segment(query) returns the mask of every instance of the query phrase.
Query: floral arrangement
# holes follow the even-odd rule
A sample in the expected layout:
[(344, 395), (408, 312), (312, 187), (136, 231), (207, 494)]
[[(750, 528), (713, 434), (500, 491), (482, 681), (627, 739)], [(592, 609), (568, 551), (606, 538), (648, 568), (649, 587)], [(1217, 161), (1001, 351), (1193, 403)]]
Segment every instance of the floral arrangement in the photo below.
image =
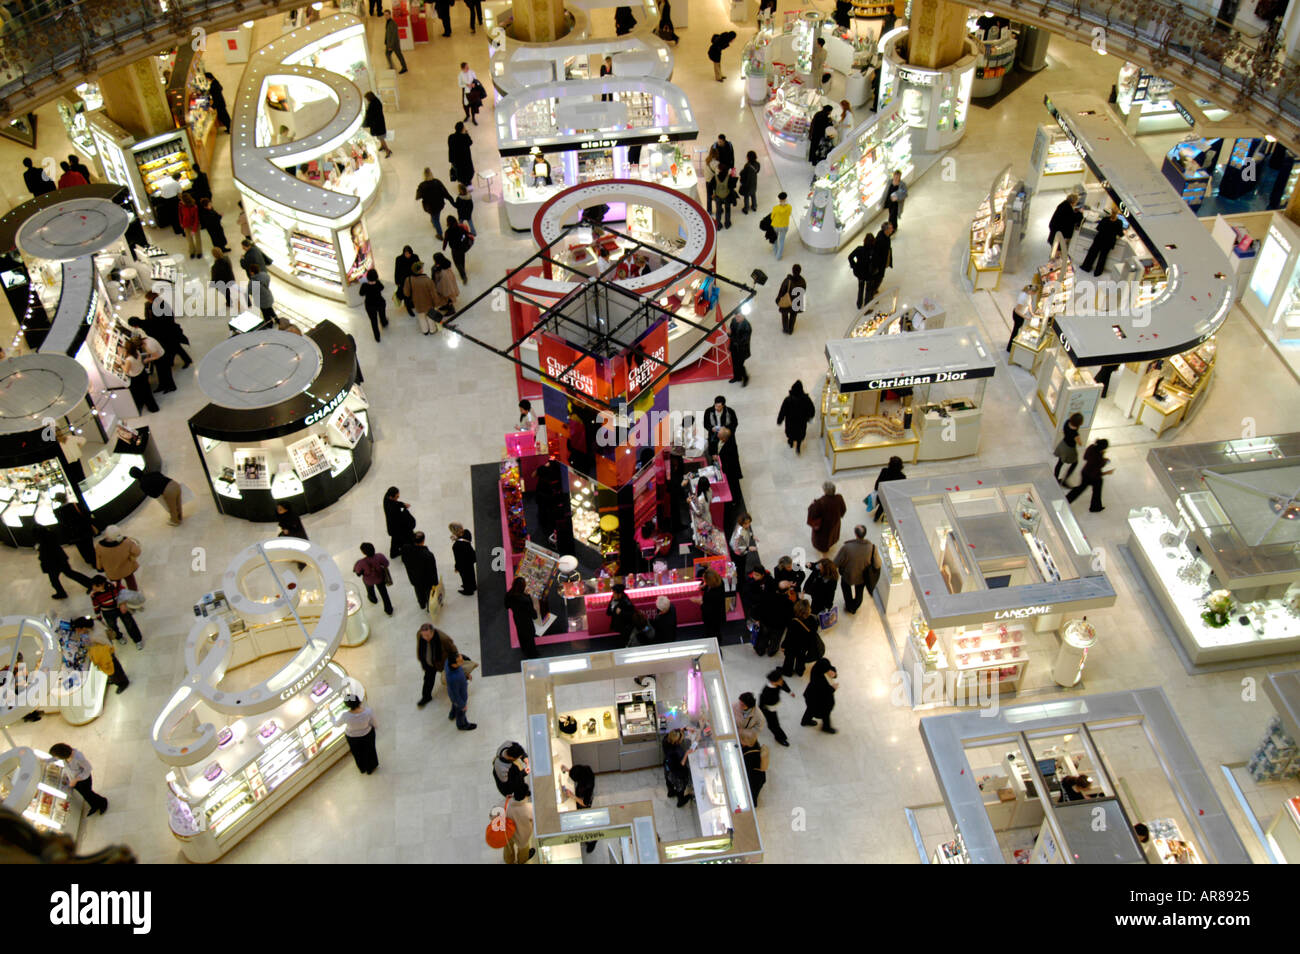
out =
[(1201, 615), (1202, 620), (1208, 625), (1215, 628), (1220, 628), (1226, 626), (1235, 607), (1235, 601), (1231, 593), (1225, 589), (1212, 591), (1204, 600), (1205, 611)]

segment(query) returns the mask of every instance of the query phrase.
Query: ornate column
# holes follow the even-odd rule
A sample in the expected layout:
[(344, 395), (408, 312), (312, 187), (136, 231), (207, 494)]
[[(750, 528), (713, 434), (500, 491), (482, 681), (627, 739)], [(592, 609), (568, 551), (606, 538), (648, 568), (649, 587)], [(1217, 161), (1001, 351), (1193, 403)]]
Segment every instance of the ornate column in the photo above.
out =
[(965, 6), (945, 0), (912, 0), (908, 40), (908, 64), (927, 69), (943, 69), (963, 57), (968, 10)]
[(146, 57), (130, 65), (102, 74), (99, 79), (106, 115), (141, 141), (175, 128), (163, 86), (158, 77), (151, 57)]
[(565, 15), (563, 0), (512, 0), (513, 25), (511, 32), (516, 39), (527, 42), (544, 42), (556, 40), (564, 36), (568, 30)]

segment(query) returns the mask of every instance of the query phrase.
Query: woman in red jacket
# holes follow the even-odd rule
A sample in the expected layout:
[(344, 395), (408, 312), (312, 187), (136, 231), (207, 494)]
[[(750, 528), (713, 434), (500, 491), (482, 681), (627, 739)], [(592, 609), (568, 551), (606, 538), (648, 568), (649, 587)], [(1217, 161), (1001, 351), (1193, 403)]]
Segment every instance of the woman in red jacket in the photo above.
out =
[(191, 193), (185, 192), (180, 195), (178, 210), (179, 222), (188, 242), (190, 258), (198, 259), (202, 257), (202, 247), (200, 233), (200, 215), (198, 205)]

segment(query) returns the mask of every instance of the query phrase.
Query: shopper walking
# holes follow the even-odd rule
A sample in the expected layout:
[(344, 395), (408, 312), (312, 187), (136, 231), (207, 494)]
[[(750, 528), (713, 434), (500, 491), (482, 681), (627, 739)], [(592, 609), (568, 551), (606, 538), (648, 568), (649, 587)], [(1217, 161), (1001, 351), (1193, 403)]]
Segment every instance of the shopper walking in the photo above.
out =
[(751, 354), (752, 325), (742, 312), (738, 311), (733, 318), (728, 330), (728, 349), (732, 365), (732, 376), (728, 383), (742, 383), (742, 386), (747, 386), (749, 378), (745, 365)]
[(523, 576), (516, 576), (507, 591), (503, 604), (511, 616), (520, 648), (526, 659), (538, 658), (535, 621), (539, 618), (535, 602), (526, 589), (526, 581)]
[(875, 297), (886, 276), (886, 271), (893, 267), (892, 250), (892, 236), (894, 232), (894, 226), (888, 222), (884, 222), (875, 237), (872, 252), (872, 283), (868, 295), (868, 300)]
[(468, 682), (471, 677), (466, 670), (464, 656), (458, 653), (445, 661), (444, 678), (455, 715), (457, 730), (468, 731), (476, 729), (477, 725), (469, 721), (467, 715), (469, 701)]
[(128, 472), (135, 479), (146, 496), (159, 501), (168, 514), (170, 526), (178, 526), (183, 521), (182, 500), (182, 489), (180, 484), (160, 471), (145, 471), (138, 467), (131, 467)]
[(437, 296), (438, 304), (444, 314), (450, 316), (456, 313), (460, 290), (452, 264), (447, 258), (440, 253), (434, 253), (431, 279), (432, 278)]
[(367, 316), (370, 322), (375, 342), (381, 342), (381, 333), (380, 328), (389, 326), (386, 316), (386, 303), (384, 295), (385, 286), (380, 279), (376, 268), (369, 268), (360, 284), (359, 289)]
[(801, 265), (795, 264), (782, 282), (775, 300), (780, 313), (783, 334), (792, 334), (794, 329), (797, 316), (805, 310), (806, 304), (807, 284), (801, 273)]
[[(107, 636), (99, 633), (88, 633), (89, 647), (87, 653), (90, 662), (105, 674), (108, 684), (115, 687), (115, 694), (121, 694), (129, 687), (130, 681)], [(87, 618), (83, 618), (76, 623), (84, 623), (93, 626), (93, 622)]]
[[(394, 274), (394, 283), (398, 302), (404, 305), (408, 314), (414, 317), (415, 313), (410, 297), (403, 291), (407, 279), (412, 273), (414, 266), (421, 261), (410, 245), (405, 245), (401, 254), (395, 259)], [(439, 238), (441, 238), (441, 226), (436, 217), (434, 218)], [(437, 207), (441, 212), (441, 204)]]
[(94, 537), (97, 531), (90, 515), (75, 498), (69, 499), (65, 494), (54, 494), (51, 499), (57, 523), (66, 539), (75, 546), (83, 562), (92, 568), (96, 568), (96, 560)]
[(775, 250), (775, 259), (778, 261), (782, 259), (787, 234), (792, 214), (792, 207), (787, 200), (787, 194), (783, 191), (778, 194), (778, 202), (769, 213), (771, 229), (776, 233)]
[(477, 76), (467, 62), (461, 62), (457, 80), (460, 93), (465, 120), (478, 125), (472, 114), (477, 112), (476, 108), (472, 110), (469, 97), (471, 91), (477, 81)]
[(109, 580), (100, 574), (91, 579), (91, 599), (94, 614), (117, 641), (125, 644), (126, 640), (118, 626), (124, 627), (137, 649), (143, 649), (142, 634), (130, 609), (121, 601), (124, 594), (121, 582)]
[(1048, 243), (1050, 248), (1053, 244), (1057, 235), (1062, 235), (1063, 245), (1067, 250), (1072, 237), (1083, 218), (1083, 213), (1080, 207), (1083, 197), (1072, 191), (1055, 209), (1049, 222), (1049, 234)]
[(826, 104), (818, 112), (813, 115), (809, 125), (809, 145), (807, 157), (809, 162), (815, 164), (821, 161), (830, 150), (831, 142), (827, 135), (827, 130), (833, 126), (834, 122), (832, 113), (834, 107), (830, 104)]
[(813, 86), (820, 91), (824, 89), (825, 83), (824, 77), (826, 73), (826, 60), (827, 56), (825, 39), (818, 35), (811, 50), (811, 69), (810, 73)]
[(123, 363), (123, 369), (128, 379), (128, 390), (137, 408), (137, 413), (142, 414), (147, 411), (156, 413), (159, 409), (149, 379), (145, 358), (146, 354), (142, 339), (133, 339), (126, 344), (126, 357)]
[(731, 209), (735, 202), (735, 194), (731, 185), (733, 173), (733, 169), (719, 161), (719, 172), (716, 179), (713, 192), (715, 207), (715, 225), (718, 230), (731, 227)]
[(841, 590), (844, 600), (845, 612), (855, 614), (863, 601), (865, 592), (870, 593), (874, 591), (875, 580), (878, 576), (881, 563), (875, 544), (868, 540), (866, 526), (860, 525), (854, 527), (854, 539), (844, 542), (832, 561), (839, 573)]
[(392, 57), (395, 53), (401, 65), (399, 75), (408, 71), (404, 55), (400, 47), (400, 35), (398, 26), (392, 16), (391, 10), (387, 10), (383, 13), (385, 18), (384, 33), (384, 49), (386, 61), (389, 69), (393, 69)]
[(891, 456), (885, 467), (880, 471), (873, 487), (873, 492), (875, 499), (875, 506), (873, 514), (873, 522), (880, 522), (884, 514), (883, 498), (880, 492), (880, 485), (885, 482), (897, 480), (906, 480), (902, 458), (895, 456)]
[(415, 516), (410, 512), (410, 505), (400, 499), (400, 489), (395, 486), (390, 486), (385, 493), (382, 504), (386, 526), (386, 531), (390, 537), (389, 557), (397, 557), (403, 546), (413, 541), (416, 524)]
[(829, 480), (822, 484), (823, 495), (812, 502), (808, 507), (806, 521), (808, 526), (812, 528), (811, 541), (814, 549), (824, 553), (830, 551), (839, 540), (842, 517), (846, 514), (847, 508), (843, 497), (837, 493), (835, 484)]
[(304, 540), (309, 540), (308, 535), (300, 517), (289, 503), (282, 501), (276, 503), (277, 522), (279, 529), (278, 536), (298, 538)]
[(873, 281), (875, 265), (874, 251), (875, 235), (868, 230), (866, 230), (861, 244), (854, 249), (847, 258), (852, 272), (857, 281), (856, 306), (860, 311), (875, 294), (870, 294), (875, 285)]
[(655, 33), (666, 42), (671, 41), (676, 45), (680, 40), (676, 33), (671, 14), (671, 5), (670, 0), (663, 0), (661, 7), (661, 15)]
[(250, 261), (247, 267), (248, 280), (247, 285), (247, 294), (250, 306), (258, 308), (264, 319), (270, 322), (277, 322), (278, 318), (274, 309), (274, 297), (271, 291), (270, 273), (262, 266)]
[(88, 184), (88, 179), (78, 171), (73, 169), (66, 160), (60, 163), (61, 174), (57, 181), (57, 189), (64, 189)]
[(1098, 277), (1103, 274), (1108, 256), (1124, 230), (1124, 225), (1119, 218), (1118, 207), (1111, 206), (1106, 217), (1098, 223), (1093, 241), (1085, 257), (1082, 267), (1083, 272), (1089, 272)]
[(199, 203), (198, 212), (199, 224), (207, 233), (214, 252), (218, 249), (225, 252), (229, 251), (227, 244), (228, 240), (222, 225), (222, 216), (215, 209), (210, 198), (203, 198)]
[(365, 95), (365, 108), (362, 125), (373, 136), (377, 139), (382, 153), (385, 157), (390, 157), (392, 153), (386, 142), (387, 130), (386, 121), (382, 103), (373, 92), (368, 91)]
[[(438, 305), (439, 299), (435, 284), (431, 278), (424, 273), (423, 263), (418, 260), (411, 264), (411, 272), (405, 281), (402, 288), (403, 294), (416, 317), (422, 334), (427, 336), (438, 330), (440, 317)], [(449, 217), (448, 222), (455, 221)]]
[(521, 790), (513, 794), (508, 798), (504, 808), (505, 819), (513, 826), (513, 832), (508, 838), (503, 849), (503, 858), (506, 864), (527, 864), (534, 856), (537, 850), (531, 845), (534, 829), (534, 809), (530, 791), (525, 785)]
[(24, 182), (29, 192), (35, 197), (54, 191), (57, 187), (56, 183), (46, 175), (44, 168), (34, 166), (31, 158), (25, 157), (22, 161), (24, 169), (23, 176)]
[(711, 37), (706, 56), (713, 65), (714, 76), (717, 82), (723, 82), (726, 78), (721, 71), (721, 57), (724, 50), (733, 42), (737, 35), (735, 31), (728, 31), (716, 34)]
[(742, 199), (742, 214), (747, 214), (751, 210), (756, 211), (757, 207), (756, 200), (758, 177), (761, 167), (758, 161), (756, 151), (747, 151), (746, 163), (741, 169), (739, 175), (739, 187), (738, 192)]
[(238, 286), (231, 261), (222, 249), (213, 247), (213, 262), (210, 268), (209, 284), (215, 293), (223, 296), (226, 304), (227, 311), (233, 315), (232, 307), (237, 310), (239, 299)]
[(37, 555), (41, 572), (45, 573), (53, 587), (52, 599), (66, 599), (68, 595), (61, 583), (61, 576), (66, 576), (89, 590), (91, 583), (91, 578), (72, 569), (67, 555), (59, 541), (56, 532), (51, 528), (37, 525), (35, 534)]
[(441, 21), (443, 28), (442, 37), (451, 37), (451, 33), (450, 10), (453, 0), (434, 0), (434, 7), (437, 17)]
[(717, 453), (718, 439), (718, 434), (724, 427), (734, 433), (738, 427), (738, 418), (735, 411), (727, 405), (725, 397), (719, 394), (714, 399), (713, 405), (705, 411), (703, 418), (703, 425), (707, 433), (707, 454), (712, 455)]
[(477, 232), (473, 222), (473, 215), (474, 203), (467, 186), (463, 183), (458, 183), (458, 193), (454, 201), (457, 217), (460, 223), (467, 227), (471, 235), (477, 237)]
[(473, 245), (475, 240), (470, 230), (453, 216), (448, 216), (446, 220), (442, 246), (445, 251), (449, 247), (462, 283), (467, 283), (466, 264), (466, 256), (469, 250)]
[(374, 545), (364, 541), (360, 546), (363, 557), (354, 563), (353, 572), (362, 579), (369, 600), (373, 605), (382, 599), (385, 615), (393, 616), (393, 609), (387, 589), (392, 585), (392, 580), (388, 558), (376, 552)]
[(792, 385), (779, 410), (777, 424), (783, 424), (788, 446), (793, 447), (798, 455), (801, 451), (801, 446), (806, 437), (808, 424), (815, 416), (817, 410), (806, 393), (800, 380), (796, 380)]
[(474, 175), (474, 165), (472, 155), (472, 146), (473, 140), (465, 130), (463, 122), (457, 122), (453, 133), (448, 136), (448, 154), (452, 181), (472, 186)]
[(475, 35), (476, 31), (475, 24), (483, 25), (482, 0), (464, 0), (469, 10), (470, 18), (469, 22), (470, 26), (470, 33)]
[(251, 237), (245, 237), (241, 242), (242, 254), (239, 262), (247, 276), (250, 272), (251, 266), (255, 264), (260, 266), (264, 270), (269, 268), (273, 261), (266, 253), (257, 246)]
[(504, 796), (512, 796), (519, 792), (528, 790), (528, 778), (530, 771), (528, 756), (522, 745), (514, 741), (507, 741), (498, 746), (492, 765), (492, 779), (500, 794)]
[(436, 558), (427, 546), (425, 535), (422, 531), (415, 531), (409, 541), (401, 546), (399, 553), (409, 581), (416, 595), (420, 610), (428, 610), (432, 592), (439, 582)]
[(1080, 484), (1066, 494), (1067, 501), (1072, 503), (1088, 489), (1092, 490), (1089, 508), (1089, 512), (1100, 512), (1105, 509), (1102, 503), (1102, 489), (1104, 476), (1113, 473), (1113, 469), (1105, 469), (1110, 460), (1104, 455), (1110, 443), (1103, 438), (1092, 443), (1084, 452), (1083, 465), (1080, 471)]
[(197, 259), (202, 257), (202, 243), (200, 233), (201, 224), (198, 206), (191, 192), (184, 192), (179, 196), (178, 219), (186, 238), (190, 259)]
[[(424, 211), (429, 215), (437, 236), (440, 240), (443, 236), (441, 216), (445, 203), (454, 204), (455, 200), (442, 181), (436, 178), (430, 168), (425, 167), (423, 180), (417, 188), (416, 198), (421, 204)], [(407, 246), (403, 254), (411, 248)]]
[(139, 568), (139, 558), (143, 552), (139, 542), (129, 537), (116, 525), (108, 525), (95, 545), (95, 566), (112, 582), (124, 581), (128, 588), (135, 591), (140, 589), (136, 582), (135, 573)]
[(897, 169), (893, 171), (890, 183), (886, 187), (884, 197), (883, 208), (888, 212), (888, 220), (896, 232), (898, 223), (908, 192), (908, 188), (902, 180), (902, 171)]
[(230, 132), (230, 119), (222, 85), (211, 72), (205, 72), (204, 75), (209, 85), (208, 95), (210, 103), (216, 115), (216, 120), (226, 134)]
[(821, 657), (812, 664), (808, 685), (804, 693), (806, 707), (800, 724), (806, 726), (815, 726), (820, 719), (823, 732), (833, 734), (838, 731), (831, 726), (831, 713), (835, 703), (835, 693), (838, 689), (837, 674), (833, 664), (827, 657)]
[(635, 29), (637, 22), (634, 17), (630, 6), (616, 6), (614, 19), (617, 36), (623, 36)]
[[(1062, 424), (1062, 437), (1052, 452), (1057, 459), (1054, 469), (1054, 476), (1059, 484), (1064, 487), (1077, 466), (1078, 460), (1078, 449), (1080, 441), (1080, 431), (1085, 419), (1081, 413), (1075, 412)], [(1064, 475), (1060, 474), (1063, 465), (1068, 465)]]
[(65, 763), (62, 774), (72, 786), (82, 797), (89, 808), (87, 815), (92, 816), (98, 813), (106, 813), (109, 807), (109, 800), (93, 791), (93, 780), (92, 767), (84, 754), (65, 743), (61, 742), (50, 746), (49, 753), (52, 757)]
[[(420, 698), (417, 703), (417, 708), (422, 708), (432, 701), (432, 694), (436, 684), (437, 676), (443, 671), (446, 660), (451, 655), (458, 654), (455, 644), (448, 635), (437, 629), (430, 623), (423, 623), (417, 632), (417, 659), (423, 671), (423, 678)], [(454, 705), (449, 712), (449, 719), (454, 718), (455, 710)]]
[(770, 671), (766, 677), (767, 681), (759, 695), (759, 707), (768, 727), (779, 745), (789, 747), (789, 740), (781, 726), (777, 710), (782, 692), (795, 696), (794, 692), (786, 683), (781, 669), (777, 668)]
[(371, 775), (378, 767), (378, 761), (376, 747), (376, 723), (372, 709), (355, 696), (349, 695), (343, 700), (346, 710), (335, 717), (335, 724), (343, 726), (346, 740), (357, 767), (361, 774)]
[[(834, 562), (824, 557), (812, 566), (803, 585), (803, 592), (810, 602), (812, 612), (820, 618), (822, 614), (830, 611), (834, 606), (836, 586), (839, 578), (839, 574)], [(830, 623), (823, 622), (823, 628)]]
[(793, 605), (792, 617), (786, 628), (785, 636), (782, 646), (784, 657), (782, 672), (787, 677), (793, 675), (803, 676), (807, 664), (821, 655), (816, 644), (820, 641), (817, 618), (812, 615), (810, 602), (805, 599), (798, 599)]
[(472, 542), (472, 533), (458, 522), (449, 523), (449, 530), (451, 537), (454, 569), (461, 578), (461, 588), (457, 591), (463, 595), (473, 595), (477, 590), (476, 573), (476, 555)]

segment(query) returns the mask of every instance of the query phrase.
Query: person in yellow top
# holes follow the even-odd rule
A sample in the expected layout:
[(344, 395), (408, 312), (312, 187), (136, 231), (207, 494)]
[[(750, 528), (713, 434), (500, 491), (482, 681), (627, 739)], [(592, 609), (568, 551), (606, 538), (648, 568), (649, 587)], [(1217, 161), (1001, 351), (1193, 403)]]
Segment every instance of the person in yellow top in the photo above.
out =
[(116, 686), (116, 694), (122, 693), (129, 685), (129, 679), (116, 655), (109, 639), (101, 633), (92, 633), (94, 621), (87, 617), (81, 617), (73, 622), (74, 632), (83, 639), (88, 637), (90, 644), (87, 653), (92, 663), (106, 674), (109, 684)]
[(785, 240), (792, 214), (792, 207), (787, 200), (787, 193), (781, 191), (778, 195), (778, 202), (772, 209), (770, 213), (771, 225), (777, 236), (775, 246), (775, 259), (780, 261), (783, 255)]

